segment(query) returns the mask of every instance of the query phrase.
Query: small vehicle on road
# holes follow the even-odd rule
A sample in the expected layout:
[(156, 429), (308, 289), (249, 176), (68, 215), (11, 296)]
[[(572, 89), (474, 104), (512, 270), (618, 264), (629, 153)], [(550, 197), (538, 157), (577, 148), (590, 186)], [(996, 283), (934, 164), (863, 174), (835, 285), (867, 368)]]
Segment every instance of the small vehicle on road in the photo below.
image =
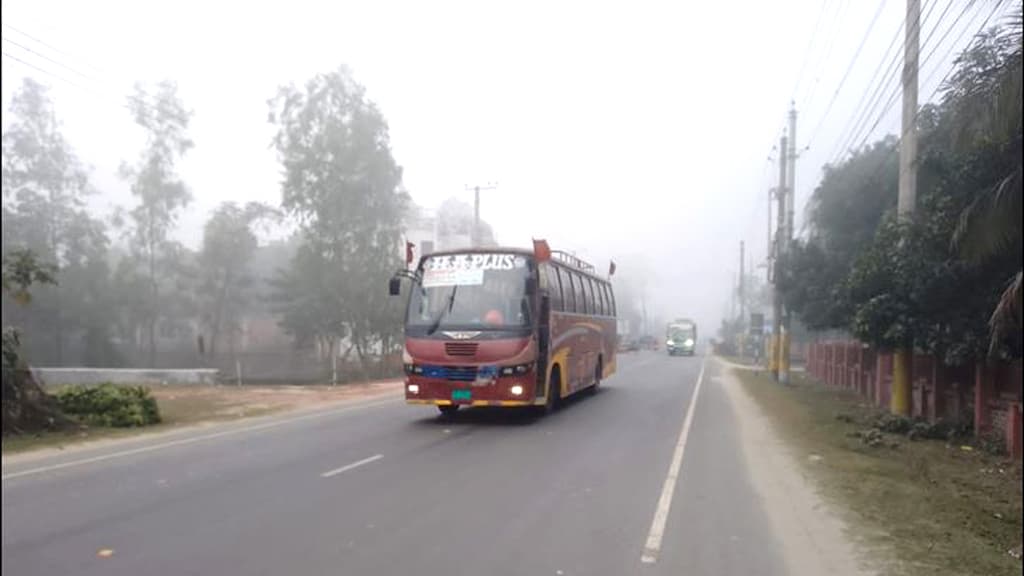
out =
[(648, 335), (642, 337), (639, 342), (639, 348), (646, 350), (657, 351), (659, 347), (658, 346), (658, 340), (654, 336)]
[(670, 356), (681, 355), (687, 355), (692, 356), (695, 354), (697, 338), (697, 326), (692, 320), (684, 319), (680, 319), (668, 324), (666, 331), (667, 338), (666, 345), (667, 351)]

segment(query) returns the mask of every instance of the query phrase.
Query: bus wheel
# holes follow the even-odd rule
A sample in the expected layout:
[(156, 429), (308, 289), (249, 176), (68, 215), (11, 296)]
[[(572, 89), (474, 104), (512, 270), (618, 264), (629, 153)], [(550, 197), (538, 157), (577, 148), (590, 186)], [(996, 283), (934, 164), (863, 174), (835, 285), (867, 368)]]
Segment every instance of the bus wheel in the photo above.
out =
[(449, 418), (453, 417), (461, 406), (453, 404), (454, 405), (439, 405), (438, 408), (442, 416)]
[(544, 409), (545, 413), (550, 413), (554, 411), (559, 407), (560, 401), (560, 387), (561, 383), (560, 372), (557, 368), (553, 370), (548, 386), (546, 403)]
[(603, 372), (603, 361), (599, 359), (595, 369), (594, 382), (590, 389), (590, 394), (595, 394), (600, 386)]

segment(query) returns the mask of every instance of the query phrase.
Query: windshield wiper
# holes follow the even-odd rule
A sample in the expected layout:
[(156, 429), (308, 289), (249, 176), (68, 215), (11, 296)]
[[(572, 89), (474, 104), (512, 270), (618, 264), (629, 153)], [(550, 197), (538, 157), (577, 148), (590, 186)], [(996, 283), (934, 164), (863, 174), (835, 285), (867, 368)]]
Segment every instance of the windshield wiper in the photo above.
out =
[(443, 318), (450, 313), (453, 307), (455, 296), (458, 286), (456, 285), (452, 287), (452, 291), (448, 298), (447, 308), (441, 311), (431, 325), (427, 332), (427, 335), (432, 335), (438, 329)]

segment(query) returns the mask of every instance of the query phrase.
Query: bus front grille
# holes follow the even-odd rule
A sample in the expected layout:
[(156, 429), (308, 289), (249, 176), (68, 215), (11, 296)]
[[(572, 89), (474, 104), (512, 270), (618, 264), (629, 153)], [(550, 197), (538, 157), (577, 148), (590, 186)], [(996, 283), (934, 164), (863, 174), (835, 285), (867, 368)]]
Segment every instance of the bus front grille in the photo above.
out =
[(445, 342), (445, 351), (448, 356), (473, 356), (476, 354), (478, 347), (478, 343), (468, 342)]

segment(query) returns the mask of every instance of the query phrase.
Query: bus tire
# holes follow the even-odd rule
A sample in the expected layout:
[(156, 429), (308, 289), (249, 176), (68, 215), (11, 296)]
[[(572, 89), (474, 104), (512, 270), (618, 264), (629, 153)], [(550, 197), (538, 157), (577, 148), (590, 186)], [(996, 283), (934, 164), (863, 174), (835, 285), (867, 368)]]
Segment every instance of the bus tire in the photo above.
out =
[(595, 368), (594, 381), (592, 385), (589, 390), (591, 394), (595, 394), (598, 390), (601, 383), (603, 372), (603, 359), (599, 357)]
[(544, 408), (544, 413), (551, 413), (557, 410), (560, 404), (561, 377), (560, 368), (556, 366), (552, 370), (548, 385), (547, 396)]
[(443, 417), (450, 418), (454, 416), (461, 406), (453, 404), (451, 405), (441, 405), (437, 406), (438, 409)]

